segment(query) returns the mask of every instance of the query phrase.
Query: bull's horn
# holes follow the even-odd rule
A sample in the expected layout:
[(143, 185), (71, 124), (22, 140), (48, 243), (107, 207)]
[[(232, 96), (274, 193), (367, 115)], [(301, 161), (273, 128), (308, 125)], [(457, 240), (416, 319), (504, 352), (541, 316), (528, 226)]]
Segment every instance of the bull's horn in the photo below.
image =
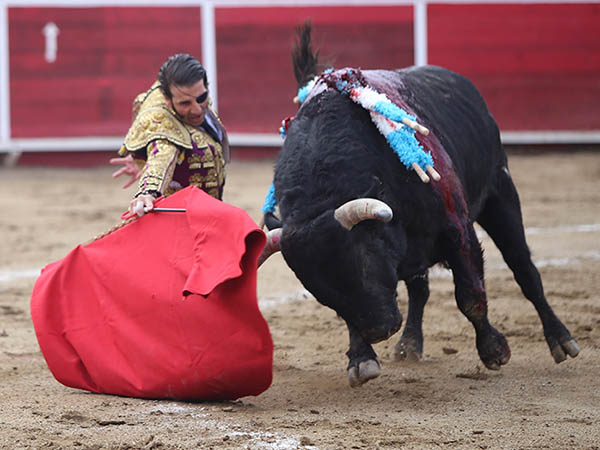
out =
[(282, 228), (277, 228), (272, 230), (267, 233), (267, 240), (266, 245), (258, 259), (258, 267), (260, 267), (265, 260), (274, 253), (280, 251), (280, 243)]
[(335, 210), (334, 215), (335, 218), (345, 229), (350, 230), (358, 223), (364, 220), (368, 220), (373, 219), (385, 222), (389, 222), (393, 217), (392, 209), (385, 203), (379, 200), (370, 198), (359, 198), (361, 199), (352, 200), (346, 203)]

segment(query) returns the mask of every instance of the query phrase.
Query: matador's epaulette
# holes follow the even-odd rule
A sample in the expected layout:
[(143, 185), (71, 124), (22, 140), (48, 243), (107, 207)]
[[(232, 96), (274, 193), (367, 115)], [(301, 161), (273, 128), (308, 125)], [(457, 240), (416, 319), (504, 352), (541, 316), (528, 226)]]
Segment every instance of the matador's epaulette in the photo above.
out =
[[(189, 132), (183, 123), (177, 119), (168, 107), (166, 102), (159, 89), (154, 89), (144, 100), (142, 104), (138, 106), (134, 103), (134, 107), (139, 106), (137, 114), (124, 140), (124, 144), (119, 153), (122, 156), (126, 155), (128, 151), (133, 152), (146, 148), (149, 143), (158, 139), (166, 140), (178, 146), (188, 149), (193, 149), (192, 140)], [(137, 97), (135, 101), (139, 101)]]

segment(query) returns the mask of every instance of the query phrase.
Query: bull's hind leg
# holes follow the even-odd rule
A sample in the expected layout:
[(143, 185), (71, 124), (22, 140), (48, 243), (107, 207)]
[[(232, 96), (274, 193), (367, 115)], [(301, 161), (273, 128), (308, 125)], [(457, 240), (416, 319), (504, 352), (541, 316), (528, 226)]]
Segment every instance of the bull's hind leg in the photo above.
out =
[(510, 349), (504, 336), (489, 323), (487, 315), (487, 302), (483, 274), (483, 258), (481, 248), (472, 224), (468, 224), (465, 229), (452, 239), (451, 249), (446, 257), (453, 274), (455, 289), (455, 295), (458, 307), (474, 326), (476, 334), (476, 346), (481, 360), (488, 369), (498, 370), (501, 365), (506, 364), (510, 358)]
[(505, 261), (511, 270), (525, 297), (532, 302), (542, 322), (545, 338), (556, 363), (566, 360), (567, 354), (574, 358), (579, 352), (579, 347), (567, 328), (556, 316), (545, 297), (540, 274), (531, 259), (530, 252), (526, 243), (518, 194), (507, 169), (502, 169), (498, 176), (497, 189), (487, 201), (478, 221), (492, 239), (502, 254)]
[(425, 271), (405, 281), (409, 298), (408, 305), (408, 313), (405, 327), (399, 342), (395, 345), (393, 357), (396, 361), (405, 360), (409, 360), (416, 361), (422, 359), (423, 349), (423, 343), (422, 322), (424, 309), (429, 297), (428, 271)]
[(359, 332), (352, 326), (347, 324), (349, 332), (350, 342), (350, 347), (347, 353), (349, 359), (348, 370), (348, 380), (351, 387), (356, 387), (361, 385), (374, 378), (378, 377), (381, 372), (380, 365), (376, 354), (371, 345), (364, 341)]

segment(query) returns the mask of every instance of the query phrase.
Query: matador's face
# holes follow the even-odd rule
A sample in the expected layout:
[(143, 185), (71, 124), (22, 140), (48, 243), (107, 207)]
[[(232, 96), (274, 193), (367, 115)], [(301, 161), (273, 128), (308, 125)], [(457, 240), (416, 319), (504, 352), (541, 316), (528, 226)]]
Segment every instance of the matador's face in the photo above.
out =
[(179, 116), (183, 122), (196, 127), (202, 124), (205, 118), (206, 110), (208, 106), (208, 91), (204, 84), (203, 79), (198, 82), (189, 86), (185, 86), (171, 85), (172, 100), (167, 98), (169, 105)]

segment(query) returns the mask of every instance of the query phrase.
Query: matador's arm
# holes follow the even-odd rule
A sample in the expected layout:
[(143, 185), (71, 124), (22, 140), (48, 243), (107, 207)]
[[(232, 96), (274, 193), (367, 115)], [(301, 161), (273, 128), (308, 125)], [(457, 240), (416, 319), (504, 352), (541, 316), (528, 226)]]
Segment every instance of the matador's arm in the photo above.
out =
[(154, 140), (147, 145), (147, 161), (140, 178), (138, 191), (136, 197), (142, 194), (150, 194), (157, 198), (163, 194), (172, 180), (177, 161), (181, 150), (175, 145), (167, 140)]

